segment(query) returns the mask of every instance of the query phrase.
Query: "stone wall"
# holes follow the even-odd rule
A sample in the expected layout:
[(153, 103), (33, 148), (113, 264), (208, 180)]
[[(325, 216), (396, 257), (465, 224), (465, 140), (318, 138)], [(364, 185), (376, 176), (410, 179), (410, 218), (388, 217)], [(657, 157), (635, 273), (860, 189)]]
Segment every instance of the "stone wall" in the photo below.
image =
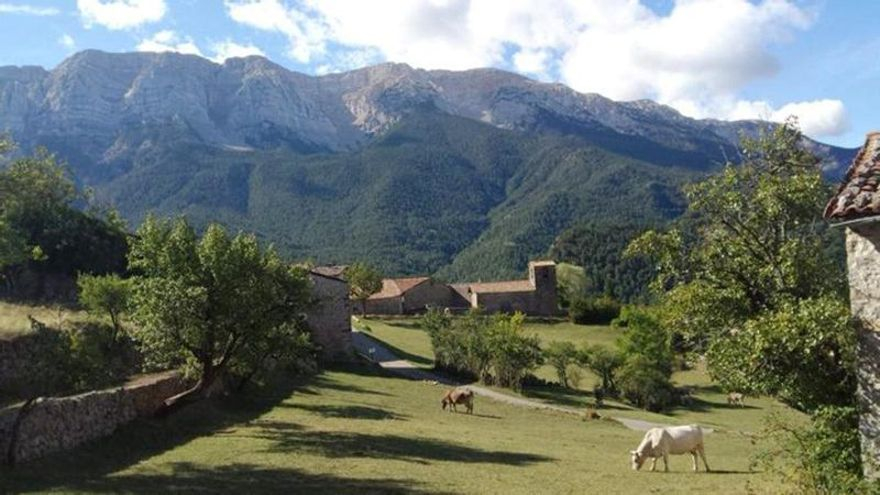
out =
[(309, 276), (312, 282), (312, 292), (317, 304), (306, 314), (306, 320), (311, 332), (313, 342), (321, 347), (321, 357), (323, 361), (348, 360), (353, 356), (353, 351), (351, 335), (351, 302), (349, 298), (349, 288), (348, 283), (340, 279), (313, 273)]
[(860, 411), (860, 422), (859, 426), (865, 475), (871, 478), (880, 478), (880, 470), (876, 464), (880, 458), (880, 246), (880, 223), (874, 223), (847, 229), (846, 234), (847, 260), (852, 314), (859, 321), (858, 350), (858, 396)]
[(412, 288), (405, 293), (403, 297), (403, 311), (408, 314), (421, 313), (426, 311), (427, 306), (447, 307), (452, 305), (452, 290), (447, 284), (438, 283), (433, 280), (429, 280)]
[[(366, 302), (366, 310), (367, 314), (382, 315), (398, 315), (403, 314), (403, 299), (399, 296), (394, 297), (368, 299)], [(361, 311), (360, 303), (358, 300), (356, 309), (357, 313)]]
[[(112, 434), (119, 427), (139, 417), (148, 417), (153, 415), (166, 399), (185, 390), (187, 385), (179, 372), (173, 371), (139, 377), (119, 387), (59, 398), (39, 399), (24, 419), (20, 428), (16, 456), (18, 462), (34, 459), (50, 453), (70, 449), (86, 442)], [(0, 410), (0, 452), (7, 453), (11, 429), (21, 405)]]

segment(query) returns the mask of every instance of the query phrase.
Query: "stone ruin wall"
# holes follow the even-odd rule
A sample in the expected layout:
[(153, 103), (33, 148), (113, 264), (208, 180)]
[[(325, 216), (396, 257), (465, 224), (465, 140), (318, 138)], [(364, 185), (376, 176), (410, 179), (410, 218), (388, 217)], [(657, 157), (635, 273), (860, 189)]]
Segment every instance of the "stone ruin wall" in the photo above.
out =
[[(39, 399), (25, 418), (20, 428), (16, 455), (17, 461), (26, 461), (52, 453), (73, 448), (89, 441), (110, 435), (119, 427), (137, 418), (152, 416), (159, 408), (164, 400), (185, 390), (187, 385), (180, 372), (172, 371), (140, 377), (122, 386), (67, 397)], [(12, 426), (21, 406), (16, 405), (0, 410), (0, 452), (6, 454)]]

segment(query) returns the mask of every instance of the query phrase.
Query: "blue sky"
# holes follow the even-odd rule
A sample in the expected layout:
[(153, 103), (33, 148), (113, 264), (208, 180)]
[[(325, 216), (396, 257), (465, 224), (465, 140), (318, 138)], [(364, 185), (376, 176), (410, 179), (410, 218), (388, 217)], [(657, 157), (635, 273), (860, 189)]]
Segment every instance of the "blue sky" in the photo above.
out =
[(415, 67), (452, 70), (489, 66), (515, 71), (536, 79), (561, 82), (583, 92), (596, 92), (618, 100), (651, 98), (693, 117), (782, 119), (791, 114), (798, 115), (805, 132), (824, 141), (848, 147), (860, 146), (866, 132), (880, 128), (880, 79), (880, 1), (836, 0), (441, 0), (107, 0), (49, 1), (0, 0), (0, 65), (38, 65), (51, 68), (76, 51), (91, 48), (117, 52), (171, 50), (198, 54), (219, 62), (231, 56), (261, 54), (290, 69), (316, 75), (386, 61), (406, 62)]

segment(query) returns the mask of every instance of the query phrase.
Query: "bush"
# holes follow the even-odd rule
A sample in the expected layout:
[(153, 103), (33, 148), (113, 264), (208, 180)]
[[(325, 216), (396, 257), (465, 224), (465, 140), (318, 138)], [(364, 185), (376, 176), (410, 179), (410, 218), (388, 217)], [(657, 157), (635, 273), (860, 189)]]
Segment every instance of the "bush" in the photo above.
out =
[(757, 461), (783, 477), (786, 482), (796, 487), (791, 493), (816, 494), (836, 493), (857, 494), (880, 494), (880, 481), (869, 482), (863, 479), (858, 426), (858, 412), (856, 407), (824, 406), (815, 411), (808, 426), (794, 425), (775, 416), (771, 417), (762, 435), (770, 443), (759, 455)]
[(624, 363), (618, 374), (618, 384), (622, 397), (635, 406), (654, 411), (660, 411), (675, 403), (676, 396), (674, 388), (670, 380), (673, 368), (674, 360), (669, 336), (665, 330), (651, 313), (642, 310), (631, 312), (628, 317), (628, 326), (618, 343)]
[(620, 315), (621, 307), (618, 302), (608, 297), (604, 297), (597, 298), (590, 298), (580, 297), (575, 299), (570, 303), (569, 310), (569, 317), (572, 322), (576, 324), (587, 325), (601, 325), (608, 324)]
[(595, 345), (584, 348), (579, 354), (579, 361), (581, 365), (587, 367), (601, 379), (601, 388), (603, 395), (616, 396), (617, 390), (616, 381), (615, 377), (618, 369), (623, 363), (623, 359), (620, 353), (612, 349), (599, 345)]
[(638, 355), (627, 360), (620, 370), (617, 383), (622, 397), (631, 404), (654, 412), (659, 412), (674, 404), (676, 395), (668, 375), (663, 370), (658, 368), (654, 362), (644, 356)]
[(527, 374), (544, 361), (537, 337), (522, 335), (523, 314), (517, 313), (511, 316), (499, 315), (491, 317), (482, 314), (478, 311), (472, 311), (460, 318), (453, 318), (435, 309), (431, 309), (422, 317), (421, 326), (427, 330), (430, 336), (435, 357), (435, 367), (462, 376), (468, 376), (486, 383), (496, 383), (501, 386), (519, 388)]
[(573, 343), (565, 341), (553, 341), (544, 352), (545, 361), (553, 367), (556, 372), (559, 384), (564, 387), (569, 387), (569, 369), (575, 361), (577, 357), (577, 350)]

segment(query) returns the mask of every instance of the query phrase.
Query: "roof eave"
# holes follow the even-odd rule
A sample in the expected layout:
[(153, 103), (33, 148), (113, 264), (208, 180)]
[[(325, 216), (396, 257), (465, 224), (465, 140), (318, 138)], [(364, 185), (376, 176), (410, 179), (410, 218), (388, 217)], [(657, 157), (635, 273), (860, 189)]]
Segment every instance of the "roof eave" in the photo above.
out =
[(847, 227), (856, 226), (880, 222), (880, 215), (872, 215), (838, 222), (829, 223), (830, 227), (834, 228), (843, 227)]

